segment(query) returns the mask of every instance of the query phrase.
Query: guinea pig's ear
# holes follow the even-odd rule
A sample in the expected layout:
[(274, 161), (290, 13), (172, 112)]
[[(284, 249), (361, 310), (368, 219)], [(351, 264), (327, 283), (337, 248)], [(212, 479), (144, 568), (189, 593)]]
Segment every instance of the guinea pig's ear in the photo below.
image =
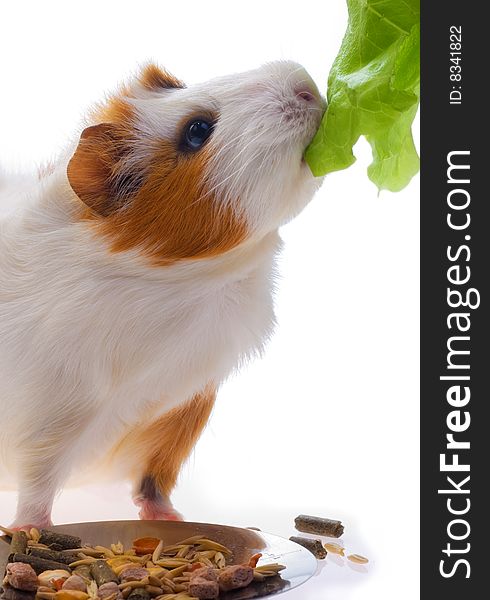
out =
[(138, 80), (145, 90), (156, 92), (167, 89), (180, 88), (184, 88), (185, 84), (181, 81), (165, 70), (153, 63), (147, 63), (142, 69), (139, 75)]
[(102, 123), (85, 128), (82, 133), (76, 151), (68, 163), (67, 170), (68, 180), (73, 190), (82, 201), (95, 212), (103, 216), (109, 216), (122, 205), (140, 185), (140, 177), (125, 173), (123, 167), (125, 158), (129, 151), (129, 142), (117, 124)]

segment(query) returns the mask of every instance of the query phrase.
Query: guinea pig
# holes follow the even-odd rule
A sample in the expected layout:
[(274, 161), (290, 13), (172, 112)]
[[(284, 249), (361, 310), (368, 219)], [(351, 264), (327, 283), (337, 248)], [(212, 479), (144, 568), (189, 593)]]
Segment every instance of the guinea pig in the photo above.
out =
[(35, 177), (4, 177), (0, 184), (0, 410), (4, 425), (0, 430), (0, 486), (19, 490), (14, 527), (50, 525), (53, 498), (64, 486), (88, 476), (130, 479), (141, 519), (179, 519), (169, 499), (181, 467), (191, 452), (209, 418), (219, 386), (233, 370), (261, 352), (275, 325), (272, 298), (276, 258), (282, 246), (277, 229), (300, 212), (310, 200), (322, 181), (313, 177), (302, 156), (321, 120), (326, 104), (308, 73), (297, 63), (282, 61), (189, 87), (152, 63), (89, 113), (83, 130), (54, 163)]

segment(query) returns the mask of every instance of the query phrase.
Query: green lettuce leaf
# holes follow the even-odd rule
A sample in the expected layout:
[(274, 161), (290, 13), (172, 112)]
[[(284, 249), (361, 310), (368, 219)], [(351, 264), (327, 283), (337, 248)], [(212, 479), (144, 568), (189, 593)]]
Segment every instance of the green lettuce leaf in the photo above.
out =
[(306, 160), (316, 177), (348, 167), (356, 160), (351, 149), (362, 134), (372, 147), (373, 161), (368, 170), (368, 176), (379, 188), (397, 191), (406, 186), (419, 169), (419, 159), (412, 139), (411, 126), (418, 107), (420, 91), (420, 11), (419, 0), (347, 0), (349, 15), (348, 27), (339, 52), (330, 72), (327, 97), (328, 105), (319, 129), (305, 153)]

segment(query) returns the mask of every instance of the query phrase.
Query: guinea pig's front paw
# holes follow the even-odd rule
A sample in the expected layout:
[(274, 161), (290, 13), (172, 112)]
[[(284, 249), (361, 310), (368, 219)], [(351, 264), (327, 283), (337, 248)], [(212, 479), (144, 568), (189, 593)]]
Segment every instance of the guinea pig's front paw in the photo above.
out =
[(183, 516), (177, 511), (176, 511), (170, 503), (161, 503), (144, 499), (137, 503), (140, 507), (139, 516), (140, 520), (160, 520), (183, 521)]

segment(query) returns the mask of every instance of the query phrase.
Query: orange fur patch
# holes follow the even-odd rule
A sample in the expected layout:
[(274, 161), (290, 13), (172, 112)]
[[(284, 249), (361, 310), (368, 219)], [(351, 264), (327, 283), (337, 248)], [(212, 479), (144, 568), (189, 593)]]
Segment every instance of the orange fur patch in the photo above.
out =
[(69, 181), (74, 191), (90, 210), (81, 211), (81, 218), (92, 222), (98, 234), (109, 239), (112, 251), (119, 252), (136, 249), (146, 256), (152, 264), (159, 266), (185, 259), (211, 257), (227, 252), (245, 240), (247, 233), (246, 222), (228, 205), (222, 206), (214, 193), (209, 193), (203, 178), (210, 151), (206, 146), (198, 152), (180, 152), (178, 140), (153, 140), (147, 149), (148, 156), (143, 158), (144, 164), (126, 167), (125, 160), (138, 140), (133, 106), (122, 97), (112, 97), (106, 105), (97, 109), (93, 116), (106, 122), (88, 128), (83, 132), (77, 149), (69, 163), (67, 171)]
[(201, 394), (197, 394), (186, 404), (167, 413), (150, 425), (137, 427), (131, 431), (124, 440), (125, 451), (131, 453), (130, 447), (134, 447), (134, 452), (145, 457), (144, 461), (141, 465), (141, 471), (133, 476), (138, 480), (145, 476), (151, 476), (162, 496), (168, 496), (174, 487), (183, 463), (187, 460), (204, 429), (208, 421), (215, 402), (216, 390), (209, 385)]
[(185, 87), (184, 83), (166, 71), (152, 63), (145, 66), (139, 78), (139, 80), (145, 88), (151, 91), (158, 91), (159, 89), (176, 88), (183, 88)]
[(120, 96), (111, 96), (106, 103), (98, 106), (92, 111), (91, 118), (94, 122), (103, 123), (114, 123), (126, 128), (129, 134), (133, 126), (134, 118), (134, 107), (124, 98), (133, 98), (131, 90), (124, 85), (119, 91)]
[(213, 194), (209, 194), (201, 178), (208, 158), (206, 148), (197, 154), (180, 154), (170, 142), (162, 142), (152, 161), (147, 178), (138, 192), (123, 210), (112, 214), (99, 222), (100, 231), (112, 240), (112, 249), (117, 252), (140, 247), (152, 263), (161, 265), (183, 259), (208, 257), (223, 253), (238, 245), (246, 236), (245, 222), (239, 219), (231, 207), (221, 207)]

